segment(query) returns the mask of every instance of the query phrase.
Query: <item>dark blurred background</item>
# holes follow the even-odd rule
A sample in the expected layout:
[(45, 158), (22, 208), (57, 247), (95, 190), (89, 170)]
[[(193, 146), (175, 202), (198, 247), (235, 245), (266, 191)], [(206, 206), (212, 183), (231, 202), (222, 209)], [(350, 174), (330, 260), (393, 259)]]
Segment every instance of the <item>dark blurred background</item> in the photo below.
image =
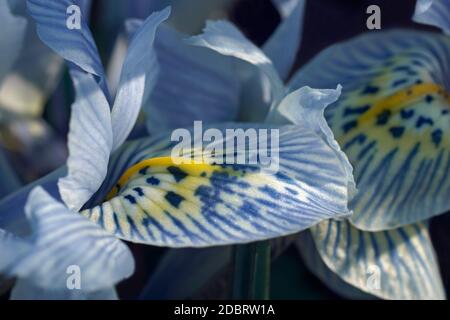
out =
[[(415, 6), (415, 0), (310, 0), (306, 2), (305, 21), (301, 46), (294, 69), (297, 69), (326, 47), (330, 45), (353, 37), (363, 32), (380, 32), (376, 30), (367, 30), (366, 21), (369, 15), (365, 13), (369, 5), (378, 5), (381, 10), (381, 29), (402, 28), (429, 30), (437, 30), (437, 29), (413, 23), (411, 19)], [(231, 18), (251, 40), (260, 45), (268, 38), (281, 19), (270, 0), (240, 0), (234, 7)]]

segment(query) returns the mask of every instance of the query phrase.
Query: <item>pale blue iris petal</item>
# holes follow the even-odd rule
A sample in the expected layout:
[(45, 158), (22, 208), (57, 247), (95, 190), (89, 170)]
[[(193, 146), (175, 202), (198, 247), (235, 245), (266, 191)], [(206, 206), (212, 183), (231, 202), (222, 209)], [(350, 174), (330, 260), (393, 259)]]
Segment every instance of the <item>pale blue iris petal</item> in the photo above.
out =
[(376, 297), (360, 290), (341, 279), (336, 273), (326, 266), (317, 250), (310, 231), (308, 230), (299, 234), (295, 243), (295, 246), (303, 261), (307, 268), (326, 285), (326, 286), (339, 295), (348, 299), (375, 299)]
[(16, 16), (12, 14), (7, 1), (0, 1), (0, 21), (2, 21), (2, 31), (0, 34), (0, 83), (17, 58), (19, 54), (23, 44), (27, 22), (25, 18)]
[[(424, 97), (405, 107), (405, 111), (414, 110), (415, 117), (408, 120), (402, 118), (399, 109), (386, 126), (374, 126), (376, 118), (347, 133), (343, 129), (345, 124), (359, 116), (347, 114), (365, 105), (359, 99), (368, 98), (363, 93), (375, 79), (379, 79), (374, 89), (379, 91), (371, 96), (376, 101), (416, 83), (433, 83), (448, 89), (448, 77), (450, 49), (450, 40), (446, 36), (433, 33), (397, 30), (373, 34), (364, 35), (326, 49), (297, 73), (289, 84), (290, 90), (294, 90), (302, 86), (328, 87), (343, 84), (342, 97), (326, 109), (325, 116), (337, 139), (346, 142), (341, 145), (353, 165), (358, 192), (350, 204), (350, 208), (355, 211), (350, 221), (360, 229), (375, 231), (393, 228), (423, 220), (445, 212), (450, 209), (448, 193), (450, 189), (449, 180), (445, 178), (450, 167), (450, 148), (447, 140), (443, 140), (439, 145), (435, 145), (430, 135), (422, 133), (415, 124), (422, 115), (429, 117), (434, 123), (429, 134), (439, 128), (444, 134), (450, 130), (445, 112), (448, 107), (445, 98), (439, 98), (428, 104)], [(405, 128), (405, 135), (391, 143), (386, 143), (391, 137), (389, 130), (392, 126), (401, 126)], [(404, 81), (404, 86), (393, 86), (398, 81)], [(384, 129), (388, 135), (378, 131)], [(376, 78), (384, 75), (384, 80)]]
[(312, 235), (316, 246), (325, 264), (345, 281), (363, 291), (384, 299), (445, 299), (444, 291), (438, 265), (428, 232), (428, 228), (425, 224), (419, 223), (391, 230), (378, 232), (370, 232), (358, 230), (347, 221), (331, 220), (321, 223), (311, 228)]
[(225, 55), (234, 57), (244, 61), (258, 68), (258, 71), (264, 74), (268, 81), (268, 85), (270, 92), (270, 104), (272, 108), (280, 102), (284, 96), (285, 90), (282, 82), (270, 59), (256, 46), (249, 41), (234, 25), (226, 21), (208, 21), (206, 27), (202, 35), (194, 36), (187, 40), (189, 44), (206, 47)]
[(118, 296), (116, 290), (113, 288), (104, 289), (92, 292), (87, 292), (83, 290), (79, 289), (70, 290), (66, 288), (57, 290), (44, 289), (36, 286), (31, 282), (26, 280), (18, 279), (15, 284), (11, 292), (10, 299), (13, 300), (118, 300)]
[(67, 209), (62, 203), (58, 202), (39, 186), (31, 192), (25, 208), (27, 216), (30, 220), (34, 235), (29, 239), (32, 247), (27, 255), (17, 260), (10, 273), (40, 288), (52, 290), (58, 290), (67, 289), (67, 281), (69, 273), (74, 275), (74, 271), (68, 272), (68, 268), (72, 266), (79, 267), (81, 279), (81, 289), (87, 292), (102, 290), (108, 288), (131, 275), (134, 269), (134, 260), (126, 245), (94, 224), (78, 214)]
[(66, 175), (67, 172), (65, 167), (62, 167), (28, 185), (23, 187), (0, 201), (0, 227), (19, 236), (27, 236), (31, 231), (28, 221), (26, 217), (23, 204), (25, 203), (32, 188), (38, 185), (44, 188), (54, 197), (60, 200), (60, 198), (57, 183), (58, 179)]
[(37, 23), (37, 32), (42, 41), (65, 59), (87, 72), (96, 76), (102, 89), (107, 97), (109, 97), (106, 81), (103, 68), (96, 45), (94, 41), (88, 25), (86, 12), (81, 11), (81, 18), (80, 29), (69, 29), (66, 24), (70, 15), (66, 10), (72, 5), (76, 5), (81, 8), (86, 8), (86, 1), (76, 0), (48, 1), (42, 0), (27, 0), (28, 9), (30, 14)]
[[(214, 167), (204, 176), (187, 173), (179, 175), (173, 174), (174, 167), (158, 166), (139, 171), (120, 191), (116, 196), (97, 206), (91, 205), (81, 213), (121, 238), (131, 241), (161, 246), (182, 247), (199, 247), (246, 242), (276, 237), (301, 231), (325, 219), (336, 217), (347, 217), (350, 213), (347, 208), (348, 196), (348, 185), (346, 173), (334, 149), (306, 124), (280, 127), (279, 147), (267, 143), (274, 153), (271, 160), (276, 162), (275, 153), (279, 151), (279, 172), (260, 165), (227, 165)], [(99, 194), (95, 197), (99, 203), (112, 188), (126, 169), (143, 160), (156, 157), (169, 156), (175, 143), (170, 141), (170, 135), (140, 140), (129, 144), (118, 151), (112, 159), (108, 176)], [(218, 127), (223, 135), (226, 129), (274, 128), (270, 125), (256, 124), (224, 124)], [(221, 150), (217, 148), (216, 156), (233, 155), (235, 150)], [(215, 146), (224, 145), (231, 137), (224, 137), (214, 141)], [(194, 145), (201, 144), (201, 135), (193, 137)], [(268, 151), (261, 147), (260, 155)], [(252, 147), (248, 147), (248, 151), (257, 151)]]
[(306, 1), (304, 0), (273, 0), (279, 11), (283, 20), (271, 36), (263, 46), (264, 53), (270, 58), (282, 79), (286, 79), (295, 61), (296, 55), (300, 44), (303, 25), (303, 19), (304, 9)]
[(415, 11), (413, 17), (413, 21), (420, 23), (434, 26), (440, 28), (445, 34), (450, 35), (450, 0), (417, 0), (416, 5)]
[(208, 49), (191, 46), (186, 44), (183, 39), (183, 35), (168, 26), (162, 26), (156, 37), (155, 45), (160, 71), (156, 85), (149, 99), (144, 106), (147, 117), (147, 127), (149, 132), (154, 134), (168, 129), (191, 126), (195, 120), (201, 120), (208, 123), (233, 120), (237, 117), (239, 105), (239, 83), (236, 75), (234, 59), (219, 54)]
[(9, 275), (11, 272), (15, 262), (22, 256), (28, 252), (31, 248), (31, 244), (18, 237), (12, 233), (6, 231), (0, 228), (0, 273), (3, 274)]
[(290, 92), (304, 86), (310, 86), (314, 88), (330, 88), (335, 87), (340, 83), (343, 87), (343, 94), (352, 90), (363, 82), (372, 79), (376, 74), (374, 67), (382, 67), (386, 60), (406, 51), (416, 50), (419, 58), (423, 56), (432, 58), (424, 64), (431, 70), (434, 79), (437, 83), (444, 84), (448, 83), (447, 74), (441, 70), (448, 70), (449, 66), (447, 57), (449, 40), (435, 33), (406, 30), (391, 30), (377, 33), (372, 33), (361, 35), (347, 41), (333, 45), (324, 50), (293, 75), (288, 85)]
[(144, 97), (144, 88), (148, 95), (153, 90), (158, 72), (158, 65), (155, 52), (153, 45), (156, 29), (160, 23), (167, 19), (170, 13), (170, 8), (167, 8), (162, 11), (151, 14), (134, 34), (131, 40), (125, 60), (123, 65), (119, 83), (119, 87), (111, 113), (111, 121), (114, 138), (113, 147), (114, 150), (123, 143), (131, 131), (141, 108)]
[(340, 164), (340, 168), (339, 172), (344, 175), (348, 188), (348, 199), (352, 198), (356, 191), (355, 182), (352, 173), (353, 169), (345, 153), (342, 151), (325, 119), (324, 114), (326, 108), (337, 100), (341, 93), (342, 88), (339, 84), (336, 89), (313, 89), (309, 87), (303, 87), (287, 95), (281, 102), (268, 116), (267, 121), (270, 123), (292, 123), (296, 125), (304, 126), (308, 127), (319, 135), (330, 147), (334, 152)]
[(91, 75), (75, 70), (71, 72), (76, 92), (76, 99), (72, 107), (72, 112), (68, 139), (69, 157), (67, 161), (68, 172), (67, 176), (59, 180), (58, 185), (61, 197), (68, 207), (73, 210), (78, 211), (100, 187), (106, 175), (110, 153), (112, 149), (113, 139), (111, 124), (111, 117), (108, 103), (103, 93)]

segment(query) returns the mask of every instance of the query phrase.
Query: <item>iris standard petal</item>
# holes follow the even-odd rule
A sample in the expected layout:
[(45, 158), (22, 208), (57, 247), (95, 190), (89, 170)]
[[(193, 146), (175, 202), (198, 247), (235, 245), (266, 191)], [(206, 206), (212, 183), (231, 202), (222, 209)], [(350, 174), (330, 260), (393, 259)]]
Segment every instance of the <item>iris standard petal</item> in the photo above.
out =
[[(94, 41), (88, 25), (88, 18), (85, 11), (81, 11), (82, 8), (86, 8), (86, 2), (83, 0), (68, 0), (56, 1), (34, 0), (27, 0), (27, 4), (30, 15), (33, 17), (37, 24), (37, 33), (41, 40), (66, 60), (72, 63), (87, 72), (95, 76), (105, 94), (109, 99), (109, 95), (104, 71), (95, 42)], [(79, 28), (75, 25), (69, 28), (71, 16), (77, 15), (81, 18)]]
[(167, 8), (162, 11), (151, 14), (137, 30), (132, 37), (123, 65), (119, 83), (119, 87), (111, 113), (111, 118), (114, 140), (113, 145), (113, 149), (119, 147), (126, 139), (134, 126), (137, 117), (141, 108), (144, 97), (144, 88), (148, 94), (153, 90), (158, 72), (158, 64), (156, 58), (156, 54), (153, 45), (156, 29), (170, 14), (170, 8)]
[(350, 204), (354, 214), (349, 220), (360, 229), (378, 231), (418, 222), (450, 210), (450, 181), (447, 177), (450, 169), (450, 141), (447, 136), (450, 131), (450, 100), (447, 91), (449, 87), (448, 77), (450, 50), (450, 40), (445, 36), (429, 33), (397, 30), (361, 36), (344, 43), (335, 45), (327, 49), (295, 75), (290, 85), (291, 90), (307, 84), (319, 87), (330, 87), (341, 83), (343, 87), (341, 98), (327, 109), (325, 115), (334, 135), (353, 166), (358, 192)]
[(273, 0), (274, 5), (277, 7), (282, 19), (282, 21), (275, 31), (263, 46), (263, 50), (273, 63), (281, 78), (286, 79), (295, 61), (296, 55), (299, 48), (302, 36), (304, 8), (306, 1), (304, 0)]
[(8, 1), (1, 1), (0, 6), (0, 18), (2, 22), (2, 31), (0, 34), (0, 82), (2, 81), (6, 74), (13, 64), (19, 54), (23, 44), (27, 22), (25, 18), (13, 15), (9, 6)]
[(445, 34), (450, 35), (450, 0), (417, 0), (416, 5), (415, 11), (413, 17), (413, 21), (420, 23), (434, 26), (440, 28)]
[[(226, 121), (262, 121), (267, 111), (263, 106), (267, 105), (267, 99), (264, 95), (269, 85), (265, 76), (247, 64), (238, 63), (231, 57), (221, 55), (208, 49), (192, 47), (183, 42), (183, 35), (166, 25), (157, 36), (156, 45), (161, 71), (149, 104), (144, 107), (148, 115), (147, 121), (149, 132), (156, 133), (166, 129), (190, 126), (194, 120), (201, 120), (208, 123)], [(276, 66), (283, 76), (286, 76), (294, 60), (300, 39), (304, 1), (293, 0), (283, 1), (274, 1), (284, 19), (265, 46), (265, 52), (272, 58), (276, 60)]]
[(76, 91), (76, 99), (72, 107), (72, 113), (70, 121), (70, 128), (68, 138), (69, 157), (67, 161), (68, 175), (60, 179), (58, 183), (59, 191), (62, 199), (70, 209), (77, 211), (81, 208), (100, 187), (106, 175), (108, 163), (113, 143), (113, 137), (111, 125), (111, 117), (108, 103), (102, 91), (91, 75), (74, 69), (71, 73)]
[[(268, 82), (266, 85), (269, 89), (270, 96), (269, 101), (272, 108), (278, 104), (284, 96), (285, 92), (284, 86), (278, 74), (269, 58), (255, 45), (248, 40), (234, 25), (226, 21), (208, 21), (202, 35), (191, 37), (188, 41), (190, 44), (209, 48), (224, 55), (234, 57), (244, 61), (257, 68), (257, 71), (263, 74)], [(266, 110), (261, 110), (260, 113), (265, 114)]]
[(63, 204), (59, 203), (40, 187), (36, 187), (30, 194), (25, 210), (32, 225), (33, 236), (27, 240), (33, 246), (27, 255), (16, 261), (10, 273), (39, 288), (53, 290), (69, 290), (67, 284), (70, 267), (76, 267), (79, 271), (81, 290), (88, 292), (103, 290), (109, 288), (118, 282), (130, 276), (134, 269), (133, 258), (126, 245), (94, 224), (83, 217), (67, 209)]
[(352, 226), (350, 222), (344, 221), (329, 220), (316, 225), (310, 229), (317, 249), (327, 267), (339, 275), (343, 280), (364, 291), (381, 298), (388, 299), (445, 299), (444, 291), (438, 265), (428, 232), (428, 227), (422, 223), (418, 223), (391, 230), (376, 232), (361, 231)]
[(167, 25), (162, 25), (156, 36), (155, 45), (160, 71), (155, 87), (148, 101), (144, 104), (144, 110), (147, 115), (147, 128), (150, 133), (156, 134), (165, 130), (191, 126), (194, 121), (199, 120), (209, 123), (234, 120), (237, 116), (239, 105), (239, 80), (235, 71), (235, 62), (233, 58), (224, 56), (205, 48), (194, 47), (185, 43), (184, 36)]
[[(171, 151), (175, 144), (168, 135), (134, 142), (119, 150), (111, 162), (108, 178), (97, 195), (81, 213), (122, 239), (162, 246), (183, 247), (190, 246), (195, 247), (246, 242), (280, 236), (300, 231), (330, 217), (344, 217), (350, 214), (347, 208), (348, 192), (346, 173), (334, 150), (315, 132), (305, 125), (279, 127), (279, 145), (274, 147), (269, 142), (266, 147), (279, 154), (279, 171), (274, 172), (259, 165), (232, 165), (207, 163), (193, 164), (176, 164), (171, 157)], [(219, 127), (225, 139), (213, 141), (215, 146), (226, 143), (226, 129), (272, 128), (268, 125), (246, 124), (228, 124)], [(216, 156), (235, 155), (236, 150), (216, 150)], [(202, 150), (202, 137), (194, 136), (193, 144)], [(105, 194), (111, 190), (105, 202)], [(248, 147), (247, 152), (252, 151), (252, 147)]]

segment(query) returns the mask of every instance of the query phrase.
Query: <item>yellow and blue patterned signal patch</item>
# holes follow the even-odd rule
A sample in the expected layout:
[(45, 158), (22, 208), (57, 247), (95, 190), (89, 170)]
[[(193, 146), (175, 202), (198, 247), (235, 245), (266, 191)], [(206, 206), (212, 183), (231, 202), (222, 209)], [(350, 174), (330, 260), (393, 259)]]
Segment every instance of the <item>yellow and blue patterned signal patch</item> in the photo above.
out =
[[(216, 164), (208, 158), (202, 162), (184, 163), (170, 156), (173, 143), (168, 143), (170, 134), (152, 139), (146, 138), (132, 142), (117, 152), (111, 160), (108, 176), (103, 186), (81, 213), (121, 239), (160, 246), (183, 247), (196, 247), (247, 242), (277, 237), (301, 231), (325, 219), (348, 216), (346, 173), (332, 148), (319, 136), (307, 126), (282, 126), (280, 130), (279, 156), (280, 166), (278, 171), (267, 170), (258, 164)], [(221, 130), (226, 131), (226, 124)]]
[(431, 215), (444, 212), (449, 205), (450, 180), (447, 176), (450, 168), (450, 149), (449, 140), (450, 118), (450, 98), (441, 76), (432, 71), (436, 69), (433, 64), (438, 63), (427, 51), (419, 48), (406, 50), (376, 65), (367, 73), (372, 76), (355, 81), (356, 85), (345, 91), (340, 99), (332, 106), (327, 114), (327, 119), (340, 145), (354, 167), (355, 180), (359, 191), (350, 206), (355, 211), (351, 219), (359, 228), (376, 231), (422, 220), (425, 211)]
[(295, 232), (299, 228), (303, 229), (312, 221), (303, 217), (303, 211), (298, 209), (302, 204), (295, 198), (303, 192), (300, 187), (292, 178), (280, 173), (274, 175), (262, 173), (257, 167), (236, 165), (232, 166), (208, 164), (174, 164), (170, 156), (145, 160), (128, 169), (108, 195), (108, 199), (100, 205), (80, 212), (107, 230), (126, 240), (156, 245), (179, 246), (202, 246), (216, 244), (247, 242), (253, 239), (262, 239)]

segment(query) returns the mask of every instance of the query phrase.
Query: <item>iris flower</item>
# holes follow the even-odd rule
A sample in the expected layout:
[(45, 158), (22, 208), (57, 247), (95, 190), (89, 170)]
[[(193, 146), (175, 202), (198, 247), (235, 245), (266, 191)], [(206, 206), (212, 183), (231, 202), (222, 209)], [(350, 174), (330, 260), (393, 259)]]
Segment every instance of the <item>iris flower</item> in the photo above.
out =
[[(177, 165), (170, 156), (175, 142), (170, 140), (171, 132), (160, 132), (153, 136), (124, 143), (132, 129), (142, 105), (151, 94), (158, 90), (156, 79), (158, 69), (163, 77), (162, 62), (164, 55), (156, 54), (152, 48), (157, 26), (169, 16), (168, 9), (153, 14), (143, 22), (134, 21), (130, 23), (131, 40), (123, 66), (118, 89), (114, 100), (110, 96), (103, 69), (86, 21), (82, 18), (80, 31), (66, 29), (66, 8), (79, 2), (67, 0), (55, 2), (28, 0), (28, 9), (36, 22), (39, 37), (68, 62), (76, 91), (76, 99), (72, 107), (68, 145), (67, 175), (59, 180), (57, 190), (55, 178), (61, 170), (36, 183), (62, 199), (64, 206), (39, 187), (30, 192), (25, 210), (32, 226), (31, 240), (4, 232), (1, 244), (5, 249), (31, 242), (31, 248), (18, 257), (15, 250), (2, 251), (2, 271), (19, 277), (19, 281), (42, 290), (53, 289), (53, 283), (61, 292), (67, 263), (80, 266), (88, 295), (109, 290), (115, 283), (129, 275), (133, 268), (132, 258), (121, 239), (158, 246), (181, 247), (200, 247), (250, 242), (300, 232), (325, 219), (350, 216), (346, 203), (354, 186), (350, 165), (335, 141), (323, 117), (323, 107), (337, 99), (340, 89), (320, 91), (306, 88), (285, 96), (281, 91), (272, 90), (273, 107), (305, 109), (305, 121), (295, 125), (221, 123), (213, 127), (223, 133), (227, 128), (279, 128), (279, 170), (274, 172), (257, 165), (218, 164), (207, 162)], [(244, 59), (260, 63), (263, 70), (277, 81), (278, 76), (269, 58), (227, 23), (220, 22), (215, 25), (225, 41), (232, 44), (231, 51)], [(26, 198), (33, 184), (0, 203), (0, 211), (9, 210), (1, 224), (16, 230), (24, 225), (19, 222), (23, 209), (18, 201)], [(277, 43), (287, 35), (284, 22), (273, 41)], [(193, 96), (184, 88), (179, 89), (186, 93), (182, 98)], [(227, 148), (221, 156), (236, 152)], [(161, 35), (160, 39), (171, 41), (172, 37)], [(191, 151), (203, 152), (203, 147)], [(59, 271), (52, 273), (49, 266)], [(168, 91), (167, 98), (175, 95)], [(299, 12), (296, 5), (293, 12)]]
[[(323, 282), (343, 296), (365, 298), (372, 296), (389, 299), (443, 299), (445, 295), (434, 250), (429, 237), (427, 220), (450, 209), (448, 176), (450, 161), (447, 118), (449, 103), (447, 74), (449, 49), (449, 38), (433, 33), (397, 30), (367, 34), (328, 48), (295, 74), (284, 89), (279, 77), (274, 74), (270, 60), (261, 56), (258, 50), (233, 26), (226, 22), (209, 22), (202, 35), (193, 38), (188, 42), (211, 49), (225, 56), (220, 58), (212, 55), (210, 60), (181, 59), (190, 52), (182, 42), (166, 44), (164, 52), (171, 52), (172, 60), (163, 61), (161, 70), (171, 70), (182, 61), (184, 69), (196, 74), (197, 82), (192, 82), (189, 92), (193, 97), (215, 104), (215, 108), (198, 108), (204, 104), (183, 100), (182, 105), (174, 103), (180, 99), (173, 95), (170, 100), (158, 97), (157, 90), (147, 108), (148, 115), (157, 112), (162, 116), (154, 119), (148, 118), (150, 131), (157, 118), (160, 126), (171, 127), (197, 119), (211, 122), (220, 121), (265, 119), (272, 123), (303, 123), (311, 111), (307, 106), (313, 99), (325, 98), (324, 92), (314, 90), (297, 104), (275, 104), (272, 98), (291, 91), (291, 96), (311, 91), (306, 86), (317, 88), (333, 88), (341, 84), (343, 94), (324, 111), (327, 122), (354, 168), (358, 192), (348, 205), (355, 213), (347, 219), (332, 219), (319, 223), (300, 235), (297, 244), (307, 265)], [(416, 20), (436, 25), (448, 33), (450, 19), (448, 1), (424, 1), (417, 4)], [(284, 56), (292, 57), (292, 45), (296, 29), (291, 25), (285, 38), (274, 47), (280, 49), (277, 55), (271, 55), (275, 66), (285, 78), (290, 65)], [(181, 83), (184, 77), (168, 77), (166, 71), (156, 86), (170, 90), (175, 83)], [(230, 57), (245, 60), (246, 66), (233, 58), (225, 71), (217, 72), (214, 68)], [(208, 83), (206, 91), (194, 86), (203, 82)], [(246, 77), (236, 77), (237, 71), (244, 71)], [(186, 95), (180, 90), (171, 90), (181, 96)], [(280, 63), (286, 63), (284, 68), (280, 70)], [(273, 42), (272, 37), (263, 49)], [(183, 118), (169, 116), (183, 114)], [(268, 99), (267, 90), (273, 93)], [(180, 85), (175, 88), (188, 88)]]

